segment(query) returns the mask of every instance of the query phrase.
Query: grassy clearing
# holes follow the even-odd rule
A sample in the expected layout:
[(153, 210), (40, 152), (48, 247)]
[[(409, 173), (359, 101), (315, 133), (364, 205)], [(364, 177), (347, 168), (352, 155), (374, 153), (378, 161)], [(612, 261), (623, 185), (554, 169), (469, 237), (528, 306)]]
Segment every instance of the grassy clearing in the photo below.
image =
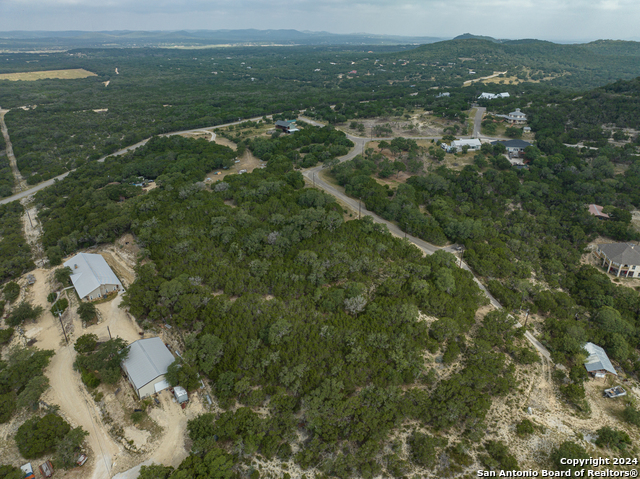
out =
[(0, 80), (21, 81), (34, 81), (44, 79), (75, 79), (86, 78), (92, 76), (98, 76), (94, 73), (83, 69), (69, 69), (67, 70), (57, 70), (43, 71), (25, 72), (0, 74)]

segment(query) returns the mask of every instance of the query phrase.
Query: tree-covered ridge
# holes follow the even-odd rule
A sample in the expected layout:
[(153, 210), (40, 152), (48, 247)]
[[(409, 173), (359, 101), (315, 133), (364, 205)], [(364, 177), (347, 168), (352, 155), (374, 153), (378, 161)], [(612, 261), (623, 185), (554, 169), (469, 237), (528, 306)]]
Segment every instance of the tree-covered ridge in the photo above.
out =
[[(330, 197), (314, 189), (305, 189), (301, 174), (293, 170), (293, 163), (286, 155), (273, 155), (265, 168), (244, 175), (230, 175), (210, 189), (197, 181), (202, 177), (202, 154), (194, 154), (195, 160), (172, 174), (160, 168), (156, 188), (118, 203), (142, 249), (137, 278), (126, 293), (125, 302), (141, 324), (166, 322), (185, 335), (183, 356), (166, 375), (172, 383), (198, 388), (200, 375), (208, 380), (221, 407), (228, 408), (239, 401), (243, 408), (223, 413), (214, 424), (212, 415), (203, 416), (188, 426), (194, 443), (192, 454), (172, 477), (182, 477), (198, 465), (228, 459), (235, 470), (245, 470), (242, 461), (253, 456), (292, 458), (304, 468), (317, 468), (342, 478), (360, 474), (370, 477), (384, 471), (395, 476), (412, 465), (387, 448), (391, 436), (403, 424), (418, 424), (432, 434), (455, 427), (472, 435), (486, 428), (482, 423), (494, 396), (508, 394), (515, 362), (531, 362), (506, 315), (487, 316), (477, 329), (475, 310), (487, 301), (470, 273), (456, 267), (456, 259), (443, 251), (424, 258), (418, 249), (367, 219), (344, 222), (342, 208)], [(104, 175), (136, 171), (158, 158), (171, 157), (179, 165), (182, 152), (202, 143), (194, 140), (155, 139), (135, 153), (107, 160), (103, 166), (85, 165), (58, 185), (70, 199), (93, 184), (101, 188), (110, 179)], [(432, 467), (431, 454), (444, 452), (445, 443), (417, 435), (413, 458), (422, 467)], [(91, 210), (71, 208), (63, 201), (47, 203), (48, 217), (76, 214), (79, 229), (90, 223)], [(442, 379), (431, 363), (437, 353), (446, 364), (462, 363)], [(263, 405), (268, 415), (254, 412)]]
[(133, 185), (140, 183), (140, 177), (161, 182), (166, 178), (182, 178), (186, 181), (194, 182), (202, 180), (207, 173), (214, 169), (233, 164), (234, 152), (229, 148), (204, 140), (191, 141), (178, 136), (170, 137), (156, 137), (149, 141), (145, 147), (127, 155), (107, 158), (104, 163), (90, 162), (70, 174), (67, 180), (59, 182), (37, 193), (36, 200), (40, 207), (39, 218), (43, 225), (42, 243), (52, 264), (59, 264), (61, 258), (81, 248), (104, 242), (112, 241), (130, 228), (131, 220), (130, 209), (132, 204), (124, 200), (141, 194), (141, 187)]
[(478, 77), (498, 71), (508, 71), (524, 81), (530, 80), (539, 81), (551, 76), (550, 85), (575, 89), (594, 87), (621, 79), (629, 79), (639, 75), (640, 71), (636, 59), (640, 54), (640, 44), (636, 42), (617, 42), (603, 41), (586, 44), (567, 45), (537, 40), (519, 40), (500, 43), (479, 39), (460, 39), (424, 45), (404, 54), (407, 59), (437, 62), (444, 66), (451, 64), (463, 64), (466, 68), (475, 70)]
[(3, 205), (0, 205), (0, 281), (5, 281), (8, 279), (17, 277), (35, 267), (31, 257), (31, 250), (24, 237), (22, 225), (22, 217), (24, 210), (21, 204), (18, 201)]

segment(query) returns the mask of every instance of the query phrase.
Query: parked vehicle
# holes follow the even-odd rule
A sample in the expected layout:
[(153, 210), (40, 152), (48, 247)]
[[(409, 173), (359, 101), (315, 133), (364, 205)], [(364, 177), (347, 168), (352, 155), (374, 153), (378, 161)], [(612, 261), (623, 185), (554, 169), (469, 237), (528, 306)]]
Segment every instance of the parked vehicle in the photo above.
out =
[(624, 396), (628, 393), (621, 386), (617, 386), (612, 388), (606, 389), (604, 391), (605, 396), (611, 398), (612, 398)]
[(78, 458), (76, 462), (78, 465), (79, 466), (83, 466), (87, 460), (88, 458), (85, 454), (81, 454)]
[(51, 462), (52, 461), (46, 461), (46, 462), (39, 466), (40, 473), (41, 473), (43, 477), (47, 478), (52, 477), (54, 470), (53, 466)]

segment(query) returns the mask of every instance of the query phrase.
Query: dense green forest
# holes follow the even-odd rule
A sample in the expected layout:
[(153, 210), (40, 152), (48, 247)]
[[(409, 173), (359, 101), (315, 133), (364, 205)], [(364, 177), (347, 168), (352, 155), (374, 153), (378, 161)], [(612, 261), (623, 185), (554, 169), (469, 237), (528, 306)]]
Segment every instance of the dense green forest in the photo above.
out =
[[(451, 118), (464, 120), (462, 113), (483, 89), (522, 93), (523, 89), (545, 89), (550, 85), (574, 89), (598, 86), (619, 78), (628, 79), (640, 74), (637, 46), (634, 42), (608, 42), (583, 45), (558, 45), (546, 42), (510, 42), (499, 44), (482, 40), (466, 39), (424, 45), (413, 50), (389, 52), (387, 48), (373, 46), (364, 51), (342, 46), (267, 48), (244, 47), (190, 51), (163, 49), (79, 49), (61, 53), (31, 54), (0, 54), (0, 73), (76, 68), (83, 68), (98, 75), (78, 80), (0, 81), (0, 106), (11, 109), (6, 118), (20, 170), (31, 185), (146, 138), (164, 132), (215, 125), (267, 114), (313, 108), (313, 115), (335, 122), (357, 117), (402, 113), (406, 109), (423, 107)], [(530, 83), (509, 86), (473, 84), (451, 99), (436, 101), (432, 87), (460, 88), (466, 80), (505, 69)], [(333, 114), (329, 107), (334, 104), (341, 105)], [(551, 76), (554, 80), (532, 83)]]
[[(276, 139), (266, 167), (249, 174), (228, 176), (210, 188), (199, 182), (212, 161), (197, 150), (208, 142), (175, 138), (156, 138), (134, 153), (83, 166), (54, 188), (37, 193), (45, 237), (75, 214), (75, 232), (91, 231), (93, 208), (79, 209), (72, 203), (76, 190), (88, 196), (114, 180), (122, 183), (152, 164), (158, 187), (145, 194), (132, 194), (122, 201), (119, 194), (100, 198), (106, 205), (94, 213), (122, 223), (136, 235), (145, 264), (138, 267), (136, 280), (126, 293), (125, 302), (144, 328), (152, 322), (167, 322), (185, 333), (186, 349), (180, 362), (167, 373), (171, 382), (197, 388), (199, 372), (209, 378), (220, 405), (226, 409), (239, 400), (244, 407), (215, 417), (209, 413), (188, 424), (193, 453), (171, 477), (188, 477), (184, 471), (221, 454), (236, 468), (247, 469), (243, 464), (253, 456), (292, 458), (304, 468), (317, 467), (336, 477), (373, 476), (383, 472), (396, 477), (412, 465), (400, 459), (388, 439), (406, 421), (413, 420), (428, 428), (429, 434), (414, 432), (412, 461), (421, 467), (433, 468), (435, 451), (465, 461), (468, 448), (473, 448), (486, 427), (482, 422), (494, 396), (510, 394), (514, 365), (538, 360), (524, 344), (522, 334), (502, 312), (489, 315), (474, 329), (476, 309), (487, 301), (469, 272), (457, 268), (455, 256), (442, 252), (425, 258), (416, 247), (391, 235), (368, 219), (344, 222), (342, 208), (330, 197), (314, 189), (308, 189), (284, 151), (293, 144)], [(447, 364), (463, 361), (453, 374), (442, 380), (430, 359), (425, 363), (424, 352)], [(454, 427), (464, 434), (465, 439), (450, 445), (437, 435)], [(309, 128), (299, 136), (321, 139), (335, 130)], [(265, 418), (251, 409), (263, 405), (271, 412)], [(425, 321), (419, 318), (418, 310), (441, 319)], [(230, 150), (219, 146), (219, 162)], [(302, 431), (307, 438), (300, 443), (295, 431)], [(290, 442), (302, 448), (293, 455)], [(58, 195), (70, 197), (61, 201), (50, 201)], [(63, 241), (65, 248), (74, 248), (72, 241)], [(344, 137), (336, 134), (332, 139), (340, 143)]]
[[(536, 132), (538, 142), (544, 145), (553, 145), (553, 143), (574, 143), (583, 142), (589, 146), (599, 148), (605, 155), (618, 162), (629, 162), (638, 158), (637, 147), (640, 141), (638, 134), (640, 123), (637, 113), (640, 106), (640, 78), (629, 81), (620, 81), (592, 90), (580, 94), (563, 92), (555, 90), (547, 93), (542, 93), (527, 110), (531, 117), (531, 126)], [(615, 146), (611, 144), (610, 140), (620, 143)]]
[(22, 221), (22, 216), (25, 212), (22, 206), (19, 202), (15, 201), (8, 204), (0, 205), (0, 281), (3, 282), (11, 278), (15, 278), (35, 267), (31, 257), (31, 251), (23, 236)]

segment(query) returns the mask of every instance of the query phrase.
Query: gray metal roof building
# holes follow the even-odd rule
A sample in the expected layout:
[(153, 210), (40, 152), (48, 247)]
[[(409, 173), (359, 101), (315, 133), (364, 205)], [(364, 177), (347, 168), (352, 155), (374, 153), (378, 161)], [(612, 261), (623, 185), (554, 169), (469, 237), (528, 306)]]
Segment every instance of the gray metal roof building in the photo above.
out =
[(169, 387), (164, 377), (169, 366), (174, 362), (175, 358), (168, 349), (160, 338), (156, 337), (152, 338), (142, 339), (131, 343), (127, 359), (123, 361), (122, 366), (130, 382), (136, 391), (139, 397), (142, 398)]
[(103, 295), (115, 290), (123, 290), (122, 284), (101, 255), (95, 254), (79, 253), (64, 263), (64, 266), (71, 268), (72, 272), (70, 279), (80, 298), (91, 300), (96, 299)]
[(588, 341), (583, 348), (590, 354), (585, 361), (585, 367), (587, 371), (596, 375), (610, 373), (617, 376), (617, 372), (608, 357), (604, 349)]

